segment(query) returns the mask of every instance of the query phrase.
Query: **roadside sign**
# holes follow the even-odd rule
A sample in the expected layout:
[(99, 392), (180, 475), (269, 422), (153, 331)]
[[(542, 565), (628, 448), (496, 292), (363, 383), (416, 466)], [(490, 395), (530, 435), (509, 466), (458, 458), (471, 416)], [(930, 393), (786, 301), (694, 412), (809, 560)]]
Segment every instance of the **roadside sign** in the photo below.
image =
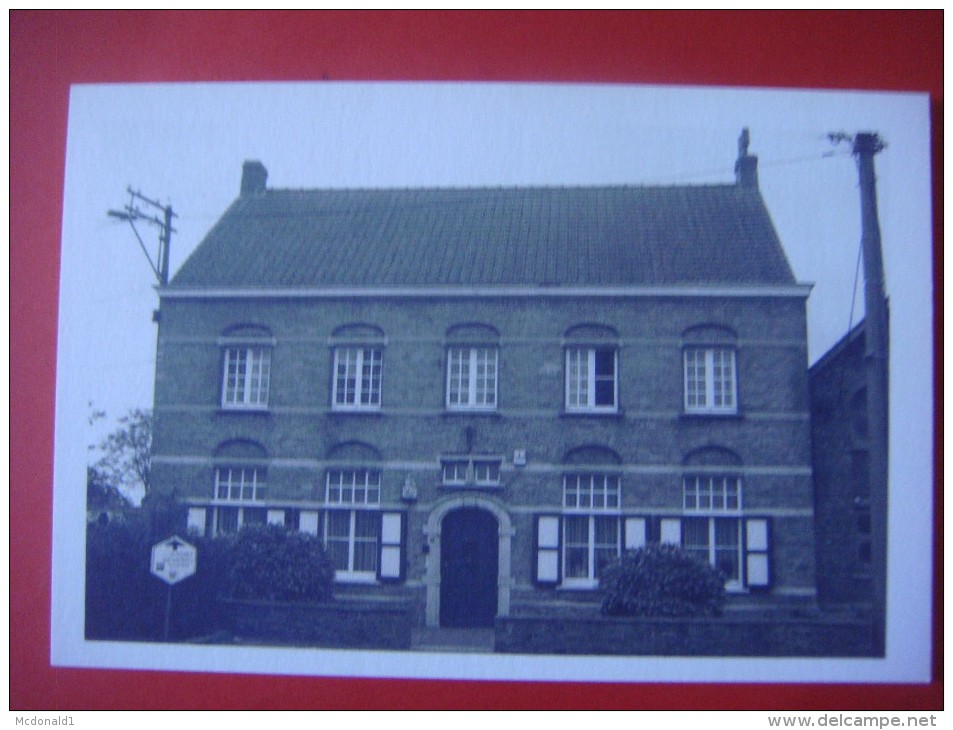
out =
[(170, 585), (177, 583), (191, 576), (196, 572), (197, 558), (197, 551), (195, 547), (178, 537), (174, 536), (154, 545), (151, 554), (151, 573)]

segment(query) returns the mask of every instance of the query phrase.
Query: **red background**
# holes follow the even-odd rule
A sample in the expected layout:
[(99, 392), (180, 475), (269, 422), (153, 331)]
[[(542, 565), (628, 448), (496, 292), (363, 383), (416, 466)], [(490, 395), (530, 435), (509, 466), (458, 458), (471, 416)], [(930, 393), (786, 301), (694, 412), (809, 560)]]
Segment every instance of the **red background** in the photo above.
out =
[[(247, 80), (398, 80), (603, 82), (925, 91), (932, 95), (935, 271), (942, 272), (942, 11), (920, 12), (414, 12), (10, 12), (11, 266), (11, 406), (10, 709), (492, 708), (743, 709), (942, 709), (942, 590), (935, 591), (933, 682), (925, 685), (683, 685), (473, 682), (341, 679), (62, 669), (49, 666), (50, 536), (57, 297), (68, 92), (70, 83)], [(935, 585), (942, 586), (942, 454), (937, 454)], [(942, 273), (935, 275), (937, 373), (942, 373)], [(936, 375), (937, 435), (942, 436), (942, 380)]]

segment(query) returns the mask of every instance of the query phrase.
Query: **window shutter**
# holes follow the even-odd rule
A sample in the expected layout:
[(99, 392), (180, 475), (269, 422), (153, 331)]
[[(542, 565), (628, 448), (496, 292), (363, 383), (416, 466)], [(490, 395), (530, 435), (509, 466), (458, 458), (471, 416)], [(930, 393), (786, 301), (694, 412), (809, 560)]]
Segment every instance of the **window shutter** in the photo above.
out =
[(560, 517), (556, 515), (537, 515), (535, 519), (534, 532), (535, 554), (536, 558), (533, 572), (534, 582), (540, 586), (554, 586), (560, 582)]
[(299, 531), (317, 536), (319, 531), (318, 529), (319, 521), (319, 512), (315, 511), (306, 511), (304, 510), (300, 512), (299, 523)]
[(627, 517), (624, 521), (624, 550), (635, 550), (645, 547), (647, 540), (647, 530), (646, 519), (642, 517)]
[(678, 518), (664, 518), (660, 520), (660, 544), (668, 544), (681, 545), (681, 520)]
[(204, 535), (206, 531), (206, 509), (203, 507), (189, 507), (187, 517), (187, 533)]
[(771, 585), (771, 577), (770, 554), (771, 539), (770, 520), (766, 518), (747, 518), (745, 522), (744, 536), (745, 540), (745, 581), (748, 588), (768, 590)]
[(405, 562), (404, 558), (406, 542), (407, 521), (405, 512), (382, 512), (380, 526), (380, 554), (378, 564), (378, 579), (388, 581), (402, 581), (405, 576)]

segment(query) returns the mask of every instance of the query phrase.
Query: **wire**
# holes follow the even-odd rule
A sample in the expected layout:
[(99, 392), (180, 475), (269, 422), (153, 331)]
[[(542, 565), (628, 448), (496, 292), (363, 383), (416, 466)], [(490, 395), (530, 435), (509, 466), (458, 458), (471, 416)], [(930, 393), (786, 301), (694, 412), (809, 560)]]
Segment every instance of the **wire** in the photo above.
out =
[(852, 327), (853, 323), (854, 310), (857, 297), (857, 292), (862, 254), (862, 240), (861, 243), (858, 247), (858, 251), (852, 295), (851, 301), (849, 321), (847, 331), (849, 333)]
[[(810, 155), (775, 160), (759, 161), (759, 165), (762, 169), (778, 167), (826, 159), (841, 156), (849, 156), (852, 152), (830, 150), (819, 154), (815, 153)], [(734, 169), (721, 168), (705, 171), (698, 171), (668, 178), (656, 178), (656, 185), (659, 181), (676, 182), (696, 181), (720, 177), (727, 177), (734, 173)]]

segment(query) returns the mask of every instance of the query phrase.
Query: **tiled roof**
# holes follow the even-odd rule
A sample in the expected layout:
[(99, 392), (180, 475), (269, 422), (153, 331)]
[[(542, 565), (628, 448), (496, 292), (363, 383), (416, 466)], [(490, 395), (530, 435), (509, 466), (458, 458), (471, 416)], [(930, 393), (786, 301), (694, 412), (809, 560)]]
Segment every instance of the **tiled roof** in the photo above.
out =
[(793, 276), (758, 190), (740, 185), (668, 187), (579, 187), (471, 189), (270, 190), (240, 196), (230, 207), (174, 277), (170, 287), (302, 287), (460, 285), (569, 285), (794, 284)]

